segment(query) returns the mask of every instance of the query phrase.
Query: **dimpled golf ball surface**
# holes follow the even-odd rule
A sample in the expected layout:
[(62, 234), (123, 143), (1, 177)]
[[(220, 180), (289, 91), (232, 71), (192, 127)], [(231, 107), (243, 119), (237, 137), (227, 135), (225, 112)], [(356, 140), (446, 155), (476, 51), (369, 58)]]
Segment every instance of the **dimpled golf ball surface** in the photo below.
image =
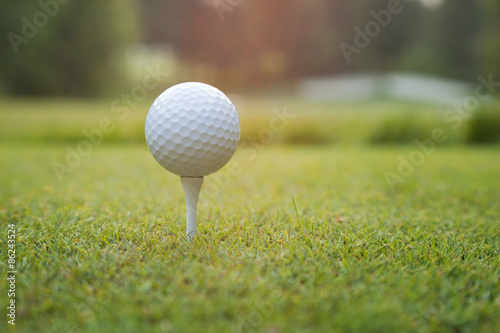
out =
[(151, 152), (158, 163), (171, 172), (180, 176), (205, 176), (215, 172), (225, 165), (231, 158), (235, 152), (240, 139), (240, 124), (238, 115), (234, 106), (225, 94), (208, 84), (190, 82), (176, 85), (166, 90), (155, 100), (148, 113), (145, 126), (145, 132), (147, 144)]

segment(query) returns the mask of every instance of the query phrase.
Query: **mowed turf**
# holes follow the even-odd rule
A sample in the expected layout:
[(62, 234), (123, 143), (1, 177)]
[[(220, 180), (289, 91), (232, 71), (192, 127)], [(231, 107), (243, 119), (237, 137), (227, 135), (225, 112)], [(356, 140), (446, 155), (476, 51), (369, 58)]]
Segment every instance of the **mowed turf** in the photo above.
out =
[[(499, 148), (439, 147), (402, 183), (390, 187), (383, 174), (397, 171), (400, 155), (407, 157), (415, 147), (323, 146), (258, 146), (241, 146), (234, 159), (240, 167), (230, 175), (227, 169), (207, 178), (199, 206), (198, 239), (192, 243), (185, 241), (184, 198), (179, 178), (168, 173), (153, 160), (144, 144), (101, 144), (59, 182), (51, 163), (65, 161), (65, 143), (25, 143), (5, 142), (0, 145), (0, 181), (2, 251), (0, 267), (7, 272), (7, 224), (17, 225), (17, 324), (12, 332), (441, 332), (498, 332), (500, 328), (500, 160)], [(8, 285), (1, 279), (1, 301), (5, 313)]]

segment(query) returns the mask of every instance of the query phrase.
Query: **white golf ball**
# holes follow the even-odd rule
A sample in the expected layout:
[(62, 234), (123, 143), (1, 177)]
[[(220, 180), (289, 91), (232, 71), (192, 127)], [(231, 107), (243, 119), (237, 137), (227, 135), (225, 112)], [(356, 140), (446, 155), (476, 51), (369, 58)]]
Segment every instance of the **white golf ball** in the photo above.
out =
[(153, 103), (146, 118), (145, 131), (146, 141), (149, 149), (158, 163), (171, 172), (180, 176), (195, 177), (206, 176), (220, 169), (229, 161), (236, 151), (240, 136), (240, 124), (238, 115), (234, 106), (227, 96), (219, 90), (209, 85), (195, 82), (177, 84), (163, 92)]

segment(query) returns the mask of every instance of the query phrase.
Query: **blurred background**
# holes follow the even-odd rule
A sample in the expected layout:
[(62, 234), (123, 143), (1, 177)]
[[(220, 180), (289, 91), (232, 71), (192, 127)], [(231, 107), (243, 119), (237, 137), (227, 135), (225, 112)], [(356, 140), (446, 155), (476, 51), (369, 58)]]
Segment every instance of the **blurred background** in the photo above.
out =
[(201, 81), (214, 85), (230, 95), (242, 117), (243, 141), (258, 137), (258, 131), (268, 123), (274, 108), (285, 109), (301, 118), (273, 137), (275, 142), (295, 144), (362, 143), (410, 143), (417, 138), (427, 138), (435, 127), (450, 128), (447, 143), (492, 143), (500, 141), (500, 117), (495, 96), (500, 90), (500, 3), (496, 0), (376, 0), (367, 2), (315, 0), (271, 0), (261, 1), (227, 0), (105, 0), (94, 2), (79, 0), (41, 0), (37, 1), (3, 1), (0, 5), (0, 30), (3, 44), (0, 53), (0, 84), (2, 128), (0, 138), (33, 141), (77, 141), (83, 138), (82, 129), (96, 127), (104, 116), (114, 117), (116, 129), (104, 137), (105, 141), (143, 142), (143, 124), (149, 105), (156, 96), (171, 85), (186, 81)]

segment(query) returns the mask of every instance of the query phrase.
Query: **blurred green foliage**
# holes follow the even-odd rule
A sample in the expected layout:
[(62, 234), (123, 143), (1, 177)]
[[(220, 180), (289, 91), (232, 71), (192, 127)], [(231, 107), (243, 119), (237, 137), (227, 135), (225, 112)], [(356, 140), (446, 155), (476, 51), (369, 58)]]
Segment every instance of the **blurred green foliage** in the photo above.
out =
[(425, 122), (425, 119), (414, 114), (404, 113), (405, 114), (383, 116), (381, 123), (375, 127), (369, 139), (369, 142), (375, 144), (406, 144), (414, 142), (416, 140), (421, 140), (430, 137), (433, 125)]
[(477, 45), (477, 49), (479, 52), (482, 60), (482, 69), (483, 71), (496, 77), (500, 77), (500, 45), (499, 41), (500, 31), (500, 1), (496, 0), (484, 0), (480, 3), (484, 3), (483, 10), (484, 28), (479, 36), (479, 39)]
[(473, 113), (472, 117), (468, 120), (467, 142), (474, 144), (483, 144), (500, 143), (500, 107), (497, 105), (490, 105), (488, 106), (484, 106)]
[[(417, 139), (423, 140), (432, 138), (433, 129), (442, 129), (447, 137), (445, 144), (456, 144), (486, 142), (499, 142), (500, 126), (500, 107), (498, 103), (478, 110), (459, 127), (454, 128), (442, 118), (445, 111), (439, 107), (392, 101), (379, 100), (362, 103), (353, 103), (338, 104), (313, 102), (290, 97), (258, 97), (235, 103), (238, 109), (242, 128), (241, 137), (241, 144), (245, 146), (266, 146), (270, 144), (297, 145), (400, 145), (412, 145)], [(103, 135), (102, 140), (108, 143), (137, 143), (144, 144), (144, 122), (151, 100), (146, 100), (133, 109), (123, 119), (113, 111), (111, 101), (99, 100), (24, 99), (2, 99), (0, 134), (0, 141), (39, 143), (49, 142), (73, 145), (85, 139), (84, 131), (91, 131), (99, 128), (99, 123), (104, 119), (110, 119), (114, 130)], [(271, 122), (277, 110), (284, 110), (293, 117), (284, 126)]]
[(0, 6), (0, 35), (5, 36), (0, 57), (0, 89), (9, 94), (26, 95), (56, 95), (97, 96), (119, 91), (129, 84), (123, 61), (123, 53), (126, 47), (138, 37), (135, 12), (132, 6), (132, 0), (109, 0), (93, 1), (75, 0), (64, 3), (57, 0), (42, 0), (40, 1), (1, 1)]
[(286, 130), (283, 135), (283, 142), (290, 144), (315, 145), (322, 145), (334, 143), (338, 140), (337, 135), (332, 127), (332, 123), (323, 121), (318, 117), (307, 117), (306, 119), (302, 119), (298, 122), (292, 123)]
[[(243, 2), (223, 2), (230, 5), (221, 9), (209, 1), (183, 1), (141, 0), (143, 9), (141, 21), (145, 22), (144, 39), (149, 43), (166, 43), (175, 47), (180, 58), (191, 66), (203, 63), (203, 77), (212, 83), (225, 89), (245, 88), (256, 89), (265, 89), (269, 83), (313, 75), (322, 75), (357, 70), (385, 70), (420, 71), (463, 80), (474, 80), (479, 73), (492, 73), (498, 62), (498, 1), (492, 0), (479, 1), (469, 0), (445, 1), (443, 5), (435, 8), (427, 8), (419, 1), (400, 1), (401, 12), (386, 18), (389, 0), (379, 0), (367, 2), (318, 0), (305, 2), (301, 0), (264, 2), (247, 1)], [(357, 47), (359, 52), (353, 53), (349, 63), (340, 47), (340, 43), (347, 43)], [(356, 40), (362, 40), (355, 29), (375, 31), (364, 46), (357, 45)], [(387, 20), (378, 29), (373, 27), (381, 20)]]
[(440, 44), (434, 46), (438, 49), (442, 67), (440, 74), (457, 79), (475, 80), (478, 72), (479, 62), (478, 53), (476, 49), (477, 39), (481, 31), (480, 5), (484, 5), (480, 2), (471, 0), (447, 0), (440, 9), (439, 19), (435, 21), (435, 32), (438, 36), (437, 40)]
[[(134, 66), (126, 50), (134, 42), (165, 47), (165, 57), (171, 81), (203, 81), (229, 91), (253, 90), (262, 91), (275, 84), (307, 76), (325, 75), (358, 70), (393, 71), (420, 71), (465, 80), (474, 80), (478, 74), (500, 76), (499, 60), (500, 6), (498, 0), (447, 0), (440, 7), (427, 8), (419, 1), (400, 1), (401, 11), (387, 18), (389, 0), (379, 0), (367, 2), (315, 0), (240, 1), (120, 0), (84, 1), (39, 0), (35, 1), (4, 1), (0, 3), (0, 34), (4, 36), (0, 58), (0, 93), (20, 95), (51, 95), (96, 96), (121, 93), (142, 78), (143, 67), (131, 74)], [(373, 36), (347, 61), (340, 44), (356, 45), (359, 30), (369, 35), (370, 23)], [(148, 65), (155, 62), (146, 56), (142, 61)]]

